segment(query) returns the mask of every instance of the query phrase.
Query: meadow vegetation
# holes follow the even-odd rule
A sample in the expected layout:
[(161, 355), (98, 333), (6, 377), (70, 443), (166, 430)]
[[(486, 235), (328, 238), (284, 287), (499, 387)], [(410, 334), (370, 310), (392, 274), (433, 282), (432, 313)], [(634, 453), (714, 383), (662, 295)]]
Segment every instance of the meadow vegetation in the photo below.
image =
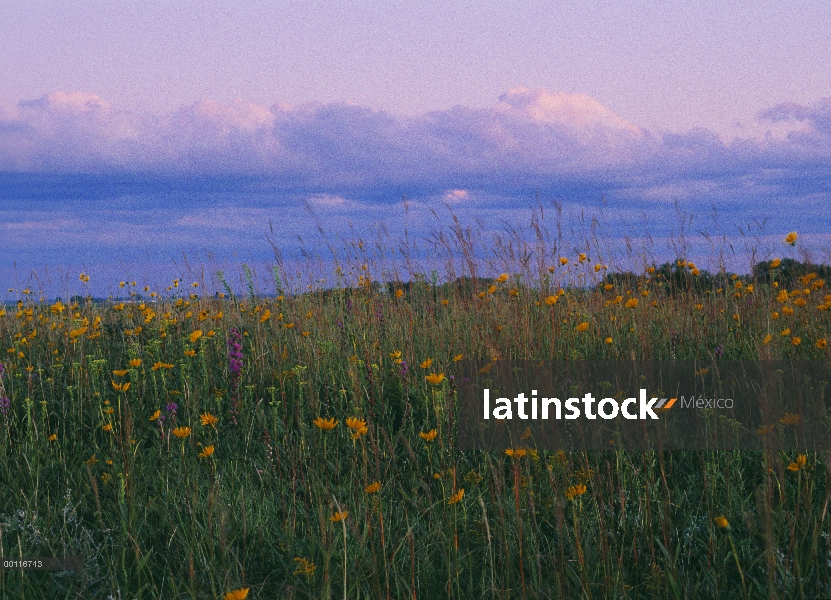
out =
[(122, 282), (122, 297), (99, 303), (83, 296), (58, 302), (21, 289), (18, 301), (0, 309), (0, 549), (4, 557), (83, 556), (83, 573), (0, 571), (0, 596), (7, 598), (460, 598), (812, 598), (831, 595), (831, 453), (675, 452), (545, 452), (529, 449), (506, 454), (460, 452), (454, 434), (455, 364), (462, 359), (830, 359), (829, 267), (779, 259), (760, 262), (750, 274), (709, 273), (684, 258), (635, 273), (613, 272), (595, 256), (562, 252), (544, 255), (534, 274), (463, 269), (442, 284), (428, 274), (404, 282), (375, 276), (368, 262), (338, 268), (332, 287), (279, 295), (202, 293), (210, 282), (178, 279), (160, 291)]

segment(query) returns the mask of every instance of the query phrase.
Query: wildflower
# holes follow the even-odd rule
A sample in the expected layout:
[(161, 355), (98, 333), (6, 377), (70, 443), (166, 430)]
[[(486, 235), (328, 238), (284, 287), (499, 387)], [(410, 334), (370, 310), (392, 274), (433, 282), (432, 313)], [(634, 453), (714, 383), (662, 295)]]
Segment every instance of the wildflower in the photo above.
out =
[(347, 427), (353, 430), (358, 430), (367, 426), (366, 421), (358, 418), (349, 417), (345, 420)]
[(427, 432), (420, 432), (419, 435), (425, 442), (430, 442), (434, 440), (437, 435), (437, 429), (433, 429)]
[(589, 322), (582, 322), (576, 326), (576, 331), (581, 332), (588, 330), (589, 326)]
[(497, 290), (496, 286), (492, 285), (487, 289), (488, 294), (493, 294)]
[(324, 419), (321, 417), (319, 417), (313, 421), (313, 424), (322, 430), (331, 430), (335, 428), (338, 423), (334, 418)]
[(558, 296), (554, 295), (549, 295), (551, 296), (546, 297), (545, 301), (544, 301), (547, 305), (552, 306), (556, 304), (558, 300)]
[(114, 370), (112, 371), (115, 376), (121, 377), (127, 374), (128, 372), (129, 371), (125, 369), (123, 370)]
[(773, 311), (771, 315), (772, 319), (776, 320), (779, 318), (779, 314), (777, 311)]
[(216, 423), (218, 423), (218, 418), (207, 411), (200, 416), (200, 421), (202, 425), (206, 427), (210, 426), (215, 428)]
[(294, 328), (295, 324), (292, 322), (288, 323), (284, 323), (283, 327), (287, 329), (290, 329)]
[(342, 512), (336, 512), (330, 517), (330, 521), (334, 523), (339, 522), (345, 520), (348, 516), (348, 511), (344, 511)]
[(756, 432), (761, 435), (766, 435), (772, 431), (775, 426), (774, 424), (768, 424), (770, 425), (765, 425), (758, 428)]
[(242, 588), (228, 592), (223, 596), (223, 600), (244, 600), (247, 596), (249, 592), (249, 588)]
[(432, 358), (428, 358), (420, 364), (421, 369), (426, 369), (431, 367), (432, 365)]
[(803, 454), (797, 455), (796, 462), (791, 462), (787, 467), (788, 470), (795, 472), (802, 470), (805, 466), (807, 461), (807, 456)]
[(791, 339), (791, 343), (793, 346), (797, 346), (801, 344), (801, 338), (797, 336), (796, 336)]
[(510, 457), (515, 459), (519, 459), (524, 456), (528, 451), (524, 449), (506, 449), (505, 454)]
[(464, 354), (458, 354), (453, 357), (453, 362), (457, 362), (463, 359)]
[(114, 381), (111, 381), (112, 385), (116, 391), (123, 391), (125, 392), (129, 390), (131, 384), (130, 382), (126, 382), (122, 384), (119, 384)]
[(606, 344), (611, 344), (613, 343), (613, 339), (612, 337), (608, 337), (604, 340)]
[(199, 458), (207, 458), (213, 455), (215, 449), (213, 445), (209, 445), (209, 446), (204, 447), (202, 451), (198, 455)]
[(437, 374), (431, 373), (424, 378), (430, 383), (436, 385), (440, 384), (445, 378), (444, 373)]
[(507, 273), (503, 273), (495, 280), (499, 283), (503, 283), (507, 281), (509, 277)]
[(826, 339), (823, 338), (818, 340), (817, 339), (816, 346), (818, 349), (822, 349), (826, 347), (827, 343)]
[(152, 371), (156, 371), (160, 369), (172, 369), (174, 365), (169, 363), (157, 362), (153, 364)]
[(770, 264), (770, 268), (775, 268), (779, 267), (781, 263), (781, 259), (777, 258), (776, 258), (772, 260)]
[(461, 501), (464, 496), (464, 488), (460, 488), (457, 492), (448, 499), (448, 504), (453, 505)]
[(633, 308), (637, 307), (639, 301), (635, 298), (631, 298), (625, 302), (625, 308)]
[(112, 432), (113, 430), (112, 424), (106, 423), (102, 428), (103, 430), (108, 432)]
[(142, 364), (142, 360), (138, 358), (134, 359), (132, 359), (128, 362), (128, 366), (133, 368), (137, 368), (138, 367)]
[(801, 420), (801, 415), (796, 414), (792, 413), (786, 413), (783, 417), (779, 419), (779, 423), (790, 426), (795, 425)]
[(95, 454), (93, 454), (88, 460), (84, 462), (84, 464), (90, 466), (94, 466), (98, 461), (95, 456)]
[(188, 437), (191, 433), (190, 427), (184, 426), (173, 429), (173, 435), (183, 440)]
[(787, 328), (783, 330), (780, 335), (784, 337), (790, 335), (791, 331), (789, 328)]
[(271, 311), (267, 308), (260, 317), (259, 322), (263, 323), (269, 320), (271, 316)]
[(445, 306), (449, 305), (449, 300), (447, 299), (443, 299), (441, 303), (444, 307)]
[(703, 308), (703, 304), (699, 303), (695, 305), (695, 309), (699, 311), (701, 311)]
[(795, 246), (798, 238), (798, 235), (796, 231), (793, 231), (788, 233), (784, 239), (784, 242), (792, 246)]
[(397, 289), (395, 292), (395, 298), (400, 298), (404, 296), (404, 291), (400, 289)]
[(563, 266), (567, 264), (568, 264), (569, 261), (568, 258), (564, 257), (560, 257), (559, 260), (560, 264)]
[(375, 493), (379, 491), (381, 486), (380, 482), (375, 482), (365, 487), (365, 493), (370, 494)]
[(156, 410), (149, 418), (150, 421), (154, 421), (159, 419), (161, 415), (161, 411), (160, 410)]
[(575, 497), (583, 495), (587, 490), (586, 486), (583, 484), (577, 484), (566, 489), (565, 495), (568, 500), (573, 500)]
[(726, 532), (730, 532), (731, 528), (729, 522), (725, 516), (721, 515), (714, 518), (714, 522), (722, 531)]
[(54, 434), (54, 433), (50, 435), (48, 439), (50, 441), (56, 441), (57, 439), (57, 434)]
[(306, 575), (313, 575), (317, 567), (314, 563), (304, 558), (295, 558), (294, 560), (298, 563), (298, 567), (294, 572), (295, 575), (301, 574)]
[(189, 338), (191, 343), (195, 343), (202, 337), (203, 333), (201, 330), (195, 330), (190, 334)]
[(192, 349), (189, 349), (184, 351), (184, 355), (188, 357), (195, 357), (196, 355), (196, 351)]
[(519, 291), (516, 289), (512, 289), (509, 291), (509, 295), (515, 297), (516, 297), (519, 295)]

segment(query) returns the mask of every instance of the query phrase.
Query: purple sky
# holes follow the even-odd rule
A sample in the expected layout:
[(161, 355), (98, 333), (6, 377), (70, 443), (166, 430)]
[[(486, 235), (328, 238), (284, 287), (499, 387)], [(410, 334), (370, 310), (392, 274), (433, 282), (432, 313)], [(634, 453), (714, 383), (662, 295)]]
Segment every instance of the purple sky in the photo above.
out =
[(493, 234), (504, 222), (527, 223), (529, 205), (559, 201), (574, 210), (605, 208), (607, 221), (625, 223), (631, 235), (661, 240), (666, 255), (678, 204), (700, 219), (715, 207), (724, 218), (722, 244), (740, 246), (752, 220), (768, 223), (754, 234), (770, 254), (788, 230), (800, 229), (801, 243), (831, 257), (831, 43), (831, 10), (818, 2), (521, 2), (201, 3), (178, 2), (0, 2), (0, 279), (20, 278), (15, 266), (63, 265), (93, 270), (116, 258), (123, 266), (166, 262), (186, 249), (231, 261), (268, 254), (268, 221), (279, 223), (281, 240), (308, 246), (317, 229), (305, 209), (307, 202), (336, 234), (381, 224), (400, 229), (404, 195), (409, 198), (414, 231), (427, 235), (431, 211), (449, 206), (466, 219), (485, 218), (484, 229)]
[(206, 98), (226, 104), (238, 98), (261, 105), (348, 102), (409, 117), (458, 105), (474, 108), (489, 108), (504, 91), (520, 86), (589, 95), (625, 119), (646, 128), (679, 131), (700, 125), (727, 137), (753, 125), (758, 112), (783, 102), (810, 104), (831, 94), (831, 43), (831, 7), (813, 0), (743, 2), (626, 0), (614, 2), (548, 0), (424, 2), (372, 1), (207, 2), (203, 1), (111, 2), (80, 0), (72, 2), (0, 2), (0, 97), (13, 104), (59, 90), (93, 92), (121, 110), (164, 114)]

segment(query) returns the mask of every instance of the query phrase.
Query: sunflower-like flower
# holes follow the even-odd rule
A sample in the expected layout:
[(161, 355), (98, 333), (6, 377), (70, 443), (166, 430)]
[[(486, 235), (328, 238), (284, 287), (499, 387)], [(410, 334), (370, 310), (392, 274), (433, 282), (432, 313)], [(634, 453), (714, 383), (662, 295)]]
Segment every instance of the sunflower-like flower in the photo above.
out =
[(338, 422), (333, 418), (326, 419), (319, 417), (313, 421), (313, 424), (322, 430), (332, 430), (337, 426)]
[(215, 427), (218, 422), (218, 418), (210, 413), (206, 412), (200, 416), (200, 421), (202, 425), (206, 427), (208, 426)]
[(180, 439), (184, 440), (186, 438), (191, 434), (191, 428), (186, 426), (176, 428), (172, 430), (173, 435)]
[(723, 514), (714, 518), (714, 522), (718, 528), (724, 532), (730, 532), (731, 528), (728, 520)]
[(451, 505), (455, 504), (459, 502), (463, 499), (465, 493), (464, 488), (460, 488), (459, 490), (448, 499), (448, 504)]
[(586, 486), (583, 483), (568, 487), (565, 493), (567, 499), (572, 500), (576, 497), (583, 495), (587, 490)]
[(419, 435), (425, 442), (430, 442), (434, 440), (437, 435), (437, 429), (433, 429), (427, 432), (420, 432)]

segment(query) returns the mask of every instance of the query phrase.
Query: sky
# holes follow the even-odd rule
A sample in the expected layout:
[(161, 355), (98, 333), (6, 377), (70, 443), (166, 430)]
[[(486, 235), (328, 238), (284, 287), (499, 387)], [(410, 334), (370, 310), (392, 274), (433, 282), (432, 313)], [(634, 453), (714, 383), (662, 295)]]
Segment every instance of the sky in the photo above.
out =
[(758, 230), (748, 262), (779, 251), (786, 232), (800, 230), (800, 249), (819, 261), (831, 256), (831, 42), (831, 9), (819, 2), (591, 2), (190, 2), (0, 2), (0, 280), (13, 289), (31, 281), (33, 272), (62, 272), (65, 285), (72, 270), (98, 271), (101, 280), (131, 270), (177, 271), (186, 255), (207, 262), (267, 264), (275, 243), (290, 254), (319, 252), (332, 239), (386, 230), (390, 240), (406, 234), (426, 242), (457, 216), (490, 240), (510, 226), (527, 232), (535, 205), (575, 221), (603, 213), (606, 238), (650, 240), (656, 259), (679, 252), (671, 240), (681, 234), (681, 213), (695, 216), (685, 227), (700, 234), (695, 251), (717, 263), (712, 237), (718, 228), (722, 248), (745, 244), (751, 229)]

